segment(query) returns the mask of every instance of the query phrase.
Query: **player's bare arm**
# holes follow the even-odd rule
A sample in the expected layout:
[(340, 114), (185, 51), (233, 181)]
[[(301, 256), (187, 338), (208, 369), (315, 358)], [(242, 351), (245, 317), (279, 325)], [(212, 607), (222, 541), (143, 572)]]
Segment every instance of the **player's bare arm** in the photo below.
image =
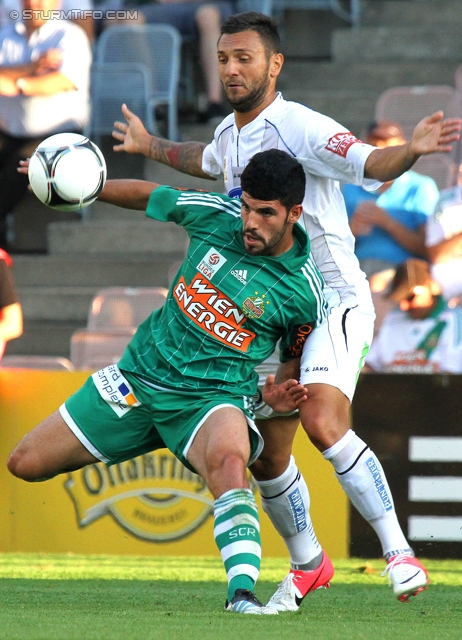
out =
[(214, 180), (216, 179), (202, 171), (202, 157), (206, 144), (194, 141), (182, 143), (178, 143), (150, 135), (144, 126), (140, 118), (130, 111), (124, 103), (121, 108), (127, 123), (116, 121), (114, 125), (113, 137), (122, 143), (113, 147), (115, 152), (139, 153), (153, 160), (192, 176)]
[(411, 141), (406, 144), (374, 150), (369, 156), (365, 165), (365, 177), (375, 179), (384, 182), (393, 180), (412, 167), (421, 155), (425, 155), (433, 153), (447, 153), (451, 151), (453, 142), (460, 138), (461, 118), (455, 118), (443, 119), (444, 115), (443, 111), (438, 111), (418, 123), (414, 130)]
[(98, 200), (124, 208), (136, 210), (146, 210), (149, 198), (153, 190), (160, 186), (159, 184), (140, 180), (133, 180), (125, 179), (123, 180), (108, 180), (105, 185), (101, 193), (98, 197)]

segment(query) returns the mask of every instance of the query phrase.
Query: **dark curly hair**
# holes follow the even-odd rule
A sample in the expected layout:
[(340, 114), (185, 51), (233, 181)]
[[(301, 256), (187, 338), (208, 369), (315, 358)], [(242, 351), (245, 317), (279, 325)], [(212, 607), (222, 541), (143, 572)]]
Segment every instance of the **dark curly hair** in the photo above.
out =
[(301, 164), (294, 158), (284, 151), (276, 149), (272, 149), (255, 154), (245, 168), (241, 176), (241, 189), (253, 198), (266, 201), (277, 200), (289, 211), (294, 205), (302, 204), (304, 198), (306, 183), (305, 173)]

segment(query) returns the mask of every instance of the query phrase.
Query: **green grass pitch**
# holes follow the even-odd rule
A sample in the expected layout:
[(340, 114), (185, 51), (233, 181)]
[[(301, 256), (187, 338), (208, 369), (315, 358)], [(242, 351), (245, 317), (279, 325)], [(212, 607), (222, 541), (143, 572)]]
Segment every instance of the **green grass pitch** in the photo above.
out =
[[(462, 560), (426, 561), (431, 579), (430, 588), (406, 604), (398, 603), (381, 574), (384, 561), (355, 559), (334, 561), (336, 573), (329, 590), (319, 590), (309, 595), (298, 612), (267, 616), (247, 616), (223, 612), (226, 589), (224, 571), (218, 558), (135, 557), (20, 554), (2, 554), (0, 558), (0, 640), (322, 640), (437, 640), (462, 638)], [(287, 563), (283, 559), (265, 558), (256, 591), (258, 596), (264, 603), (287, 572)]]

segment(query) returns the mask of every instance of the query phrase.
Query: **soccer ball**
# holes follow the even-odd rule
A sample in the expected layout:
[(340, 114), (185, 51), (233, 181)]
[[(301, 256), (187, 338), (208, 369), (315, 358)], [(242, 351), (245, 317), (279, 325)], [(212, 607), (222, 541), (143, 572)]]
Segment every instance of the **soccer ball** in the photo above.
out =
[(54, 209), (65, 211), (74, 211), (86, 207), (96, 199), (104, 187), (107, 172), (104, 157), (99, 148), (85, 136), (73, 133), (62, 133), (48, 137), (36, 148), (30, 159), (28, 173), (31, 188), (39, 200)]

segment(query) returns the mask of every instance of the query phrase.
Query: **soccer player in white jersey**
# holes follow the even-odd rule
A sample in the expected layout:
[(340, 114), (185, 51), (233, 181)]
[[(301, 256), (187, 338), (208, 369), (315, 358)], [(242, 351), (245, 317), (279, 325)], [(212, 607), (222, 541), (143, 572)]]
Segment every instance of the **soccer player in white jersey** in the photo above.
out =
[[(380, 149), (364, 144), (338, 123), (297, 103), (286, 102), (276, 90), (276, 81), (283, 64), (276, 22), (261, 14), (251, 12), (233, 16), (223, 25), (217, 47), (219, 70), (225, 93), (234, 111), (216, 129), (213, 142), (207, 145), (196, 142), (175, 143), (149, 135), (139, 119), (123, 105), (122, 109), (128, 124), (117, 122), (113, 136), (121, 142), (114, 150), (139, 153), (186, 173), (204, 178), (212, 178), (223, 172), (227, 193), (240, 196), (240, 174), (255, 152), (275, 147), (282, 149), (296, 157), (304, 166), (307, 180), (303, 223), (311, 240), (313, 257), (325, 280), (330, 313), (324, 327), (314, 331), (302, 355), (300, 381), (306, 385), (307, 399), (300, 410), (300, 419), (309, 438), (333, 466), (340, 482), (353, 504), (373, 527), (380, 540), (394, 592), (401, 601), (427, 587), (427, 572), (414, 555), (399, 525), (388, 485), (379, 461), (364, 442), (349, 428), (349, 409), (358, 376), (372, 339), (374, 312), (367, 283), (353, 251), (353, 242), (338, 181), (360, 184), (367, 188), (377, 188), (378, 183), (394, 179), (410, 168), (422, 154), (451, 151), (451, 142), (459, 138), (460, 119), (444, 119), (440, 111), (418, 123), (409, 144)], [(322, 586), (328, 586), (333, 573), (332, 565), (316, 539), (310, 518), (308, 489), (291, 455), (292, 442), (299, 422), (298, 416), (283, 416), (261, 412), (258, 423), (265, 442), (263, 453), (251, 468), (262, 496), (263, 506), (289, 549), (292, 568), (267, 605), (280, 611), (296, 610), (307, 593)]]

